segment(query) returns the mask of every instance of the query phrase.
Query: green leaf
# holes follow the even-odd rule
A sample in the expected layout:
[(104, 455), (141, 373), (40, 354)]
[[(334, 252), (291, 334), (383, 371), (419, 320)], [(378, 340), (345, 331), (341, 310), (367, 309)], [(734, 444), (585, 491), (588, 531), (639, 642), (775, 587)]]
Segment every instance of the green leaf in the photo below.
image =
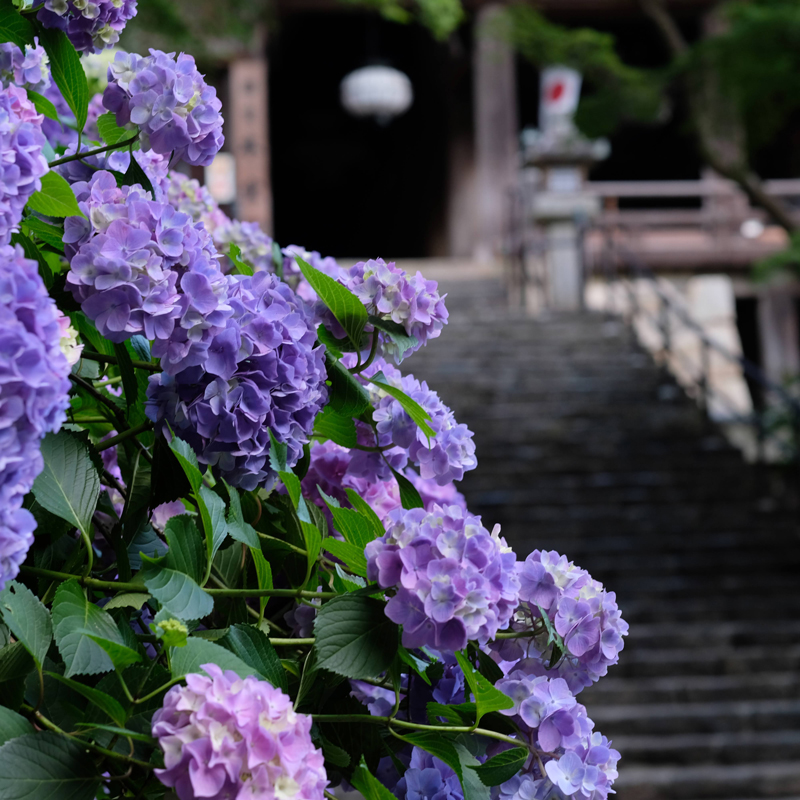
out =
[(1, 0), (0, 5), (0, 42), (10, 42), (18, 46), (24, 53), (26, 45), (34, 46), (34, 31), (29, 21), (19, 14), (11, 0)]
[(464, 795), (464, 800), (489, 800), (490, 796), (489, 788), (483, 783), (474, 771), (468, 768), (480, 765), (478, 761), (463, 744), (455, 741), (454, 746), (458, 754), (461, 765), (460, 771), (457, 770), (461, 782)]
[(438, 718), (443, 717), (447, 722), (447, 724), (461, 726), (471, 726), (475, 724), (476, 714), (476, 703), (465, 703), (446, 705), (434, 702), (428, 702), (426, 706), (426, 710), (429, 721), (433, 724), (441, 724)]
[(414, 508), (424, 508), (424, 504), (418, 491), (408, 478), (392, 468), (393, 473), (398, 485), (402, 507), (407, 510)]
[(10, 581), (0, 595), (0, 611), (6, 624), (17, 640), (21, 642), (32, 656), (39, 668), (43, 663), (52, 639), (52, 626), (49, 612), (37, 597), (25, 586), (15, 581)]
[(368, 321), (375, 329), (379, 330), (388, 335), (397, 348), (398, 354), (398, 362), (402, 359), (406, 351), (419, 345), (419, 341), (415, 336), (407, 334), (406, 330), (402, 325), (391, 320), (385, 320), (370, 314)]
[(111, 610), (117, 608), (131, 607), (135, 610), (139, 610), (150, 597), (147, 593), (132, 592), (119, 594), (114, 597), (104, 606), (104, 610)]
[(326, 761), (340, 768), (347, 768), (351, 763), (350, 755), (342, 748), (332, 743), (325, 737), (320, 734), (320, 741), (324, 757)]
[(173, 452), (184, 471), (193, 491), (197, 492), (202, 484), (203, 476), (198, 463), (196, 454), (188, 443), (173, 435), (172, 439), (169, 443), (170, 450)]
[(212, 490), (206, 486), (201, 486), (196, 494), (205, 535), (208, 559), (212, 560), (227, 537), (228, 529), (227, 521), (225, 517), (225, 505), (223, 500)]
[(134, 650), (127, 646), (89, 633), (88, 637), (97, 644), (108, 654), (111, 659), (115, 669), (120, 669), (143, 660), (142, 656), (138, 651)]
[(344, 447), (353, 448), (357, 443), (357, 435), (354, 421), (351, 417), (342, 415), (335, 411), (330, 405), (326, 405), (315, 419), (314, 425), (313, 436), (321, 440), (330, 440)]
[(41, 442), (41, 453), (44, 460), (44, 468), (34, 482), (32, 491), (40, 505), (57, 516), (69, 522), (88, 536), (91, 530), (92, 518), (100, 492), (100, 479), (86, 446), (65, 430), (56, 434), (48, 433)]
[(128, 408), (137, 401), (138, 391), (138, 386), (135, 372), (130, 355), (124, 343), (114, 343), (114, 351), (122, 379), (125, 399)]
[(26, 257), (37, 262), (39, 274), (45, 286), (48, 290), (53, 286), (53, 274), (50, 266), (44, 258), (38, 248), (31, 239), (21, 233), (11, 233), (11, 245), (20, 245), (23, 249)]
[(355, 789), (357, 789), (366, 800), (396, 800), (395, 796), (376, 778), (369, 772), (363, 754), (350, 779), (350, 782)]
[(407, 650), (404, 646), (398, 644), (398, 649), (397, 654), (399, 659), (414, 670), (414, 671), (426, 684), (431, 685), (431, 681), (426, 672), (431, 663), (423, 660)]
[(37, 32), (40, 43), (44, 48), (49, 58), (52, 77), (75, 116), (77, 128), (81, 132), (86, 124), (89, 99), (88, 83), (78, 54), (65, 34), (59, 30), (45, 28), (37, 23)]
[(428, 424), (431, 418), (427, 411), (414, 400), (407, 395), (401, 390), (389, 384), (382, 372), (379, 372), (368, 380), (379, 389), (392, 397), (399, 402), (402, 408), (428, 438), (435, 437), (436, 433)]
[(422, 749), (438, 758), (452, 768), (457, 774), (460, 780), (462, 779), (462, 770), (460, 758), (453, 742), (447, 738), (446, 732), (420, 731), (413, 731), (402, 736), (403, 740)]
[(46, 731), (26, 735), (13, 739), (0, 747), (0, 799), (5, 800), (93, 800), (100, 785), (100, 778), (92, 758), (86, 753), (85, 746), (65, 736)]
[(234, 266), (233, 271), (235, 273), (251, 276), (254, 275), (255, 271), (253, 267), (241, 258), (241, 250), (235, 243), (231, 242), (229, 247), (229, 251), (228, 255)]
[(256, 530), (248, 523), (244, 519), (239, 495), (237, 490), (225, 483), (225, 486), (228, 492), (230, 503), (230, 507), (227, 516), (227, 531), (234, 539), (250, 547), (260, 551), (260, 541)]
[(56, 592), (52, 608), (53, 629), (57, 646), (67, 666), (66, 677), (70, 677), (76, 674), (95, 674), (113, 669), (113, 663), (110, 657), (90, 636), (96, 636), (124, 646), (122, 638), (111, 616), (87, 600), (77, 580), (71, 579), (61, 584)]
[(363, 549), (356, 546), (350, 543), (340, 541), (331, 537), (328, 537), (322, 541), (322, 548), (343, 562), (351, 572), (361, 577), (366, 578), (367, 572), (367, 561)]
[(320, 343), (324, 345), (326, 349), (326, 353), (339, 360), (345, 351), (349, 349), (349, 341), (346, 335), (343, 339), (338, 339), (323, 325), (319, 325), (317, 329), (317, 337)]
[(169, 519), (165, 527), (165, 534), (169, 548), (166, 556), (165, 565), (170, 569), (183, 573), (197, 583), (201, 581), (204, 575), (206, 567), (206, 558), (203, 537), (192, 518), (187, 515), (179, 515)]
[(127, 717), (126, 713), (120, 703), (115, 699), (106, 693), (65, 677), (53, 672), (47, 671), (46, 674), (53, 679), (64, 684), (84, 697), (99, 708), (114, 722), (118, 725), (124, 725)]
[(481, 765), (467, 767), (476, 772), (484, 785), (491, 787), (499, 785), (509, 780), (521, 770), (530, 753), (526, 747), (516, 747), (498, 754)]
[(363, 551), (367, 544), (375, 538), (371, 520), (361, 515), (359, 511), (352, 509), (342, 508), (329, 502), (329, 498), (320, 490), (332, 514), (335, 528), (344, 538), (348, 542)]
[(128, 738), (154, 747), (157, 742), (154, 738), (146, 734), (120, 727), (111, 725), (92, 723), (77, 723), (78, 727), (94, 730), (98, 730), (112, 733), (113, 735)]
[(42, 95), (29, 89), (27, 91), (28, 98), (34, 105), (37, 112), (54, 121), (58, 121), (58, 115), (57, 110), (51, 101)]
[(83, 216), (71, 187), (63, 177), (56, 172), (50, 170), (41, 179), (42, 189), (34, 192), (28, 200), (27, 207), (36, 212), (52, 217)]
[(476, 725), (480, 722), (482, 716), (491, 712), (512, 708), (514, 704), (511, 698), (496, 688), (482, 675), (476, 671), (465, 655), (461, 652), (456, 652), (455, 656), (464, 674), (468, 685), (474, 697), (477, 708)]
[(372, 598), (343, 595), (324, 603), (317, 616), (314, 623), (317, 666), (348, 678), (377, 678), (388, 669), (395, 655), (397, 644), (397, 627), (385, 616), (383, 603)]
[(145, 337), (140, 334), (136, 334), (130, 338), (129, 342), (138, 359), (147, 362), (151, 361), (151, 350), (149, 342)]
[(0, 706), (0, 746), (10, 740), (30, 733), (34, 733), (34, 727), (23, 717), (5, 706)]
[(364, 329), (368, 319), (368, 314), (362, 302), (349, 290), (332, 278), (317, 270), (298, 256), (294, 256), (303, 275), (324, 304), (330, 309), (334, 316), (348, 336), (354, 348), (359, 349)]
[(132, 137), (137, 131), (119, 127), (116, 122), (116, 115), (112, 112), (108, 112), (99, 116), (96, 123), (99, 134), (103, 141), (107, 144), (116, 144), (124, 140)]
[(176, 570), (152, 562), (144, 564), (141, 574), (148, 590), (170, 614), (180, 620), (186, 621), (203, 619), (213, 611), (213, 598), (209, 595), (189, 576)]
[[(258, 587), (261, 590), (268, 590), (273, 588), (273, 581), (271, 567), (269, 562), (265, 559), (259, 543), (258, 547), (250, 548), (250, 550), (256, 572)], [(268, 600), (266, 596), (259, 597), (260, 614), (262, 617)]]
[(306, 584), (310, 579), (315, 566), (316, 566), (320, 551), (322, 542), (322, 536), (319, 530), (313, 523), (307, 522), (301, 520), (301, 524), (307, 555), (307, 571), (305, 581)]
[(30, 233), (35, 234), (39, 239), (57, 249), (63, 248), (63, 228), (43, 221), (34, 216), (29, 216), (22, 221), (22, 227)]
[(371, 540), (385, 535), (385, 527), (376, 513), (366, 501), (358, 495), (354, 489), (348, 487), (345, 490), (348, 498), (353, 506), (362, 516), (367, 521), (372, 531)]
[(271, 468), (278, 473), (287, 471), (287, 466), (288, 444), (277, 441), (271, 429), (269, 430), (270, 440), (270, 450), (269, 455)]
[(130, 164), (123, 178), (122, 185), (128, 186), (133, 185), (139, 185), (153, 197), (155, 197), (155, 193), (149, 177), (139, 164), (131, 149), (130, 156)]
[(228, 649), (261, 674), (274, 686), (288, 693), (288, 684), (286, 673), (276, 652), (267, 635), (254, 626), (239, 623), (230, 627), (225, 637), (219, 643)]
[(279, 476), (285, 487), (295, 509), (298, 513), (298, 518), (304, 522), (311, 522), (310, 516), (304, 499), (302, 495), (302, 488), (300, 479), (292, 472), (286, 471), (280, 471)]
[(201, 666), (210, 663), (216, 664), (223, 670), (231, 670), (237, 673), (242, 678), (252, 675), (262, 678), (267, 677), (260, 674), (258, 670), (248, 664), (236, 655), (225, 648), (213, 642), (195, 637), (189, 637), (185, 647), (171, 650), (170, 660), (173, 677), (179, 677), (191, 673), (201, 672)]
[(327, 377), (331, 384), (330, 389), (329, 404), (332, 409), (345, 417), (357, 417), (364, 413), (371, 408), (370, 397), (365, 387), (337, 360), (326, 353), (326, 361)]

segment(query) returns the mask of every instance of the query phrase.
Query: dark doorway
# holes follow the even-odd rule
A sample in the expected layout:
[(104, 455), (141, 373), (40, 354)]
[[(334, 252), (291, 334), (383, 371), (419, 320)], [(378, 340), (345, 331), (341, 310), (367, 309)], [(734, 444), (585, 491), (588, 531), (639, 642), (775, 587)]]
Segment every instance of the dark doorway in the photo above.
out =
[[(738, 297), (736, 301), (736, 314), (737, 326), (742, 345), (742, 351), (745, 359), (761, 367), (761, 343), (758, 322), (758, 299), (754, 297)], [(763, 408), (763, 392), (762, 385), (745, 373), (745, 377), (754, 406), (759, 409)]]
[[(384, 23), (376, 15), (318, 12), (284, 17), (270, 47), (270, 119), (276, 239), (283, 245), (298, 244), (326, 255), (393, 258), (430, 256), (431, 242), (441, 221), (445, 200), (447, 131), (446, 50), (421, 27)], [(383, 127), (370, 120), (354, 119), (339, 103), (339, 83), (347, 73), (372, 61), (387, 63), (409, 75), (414, 91), (414, 104), (407, 113)]]

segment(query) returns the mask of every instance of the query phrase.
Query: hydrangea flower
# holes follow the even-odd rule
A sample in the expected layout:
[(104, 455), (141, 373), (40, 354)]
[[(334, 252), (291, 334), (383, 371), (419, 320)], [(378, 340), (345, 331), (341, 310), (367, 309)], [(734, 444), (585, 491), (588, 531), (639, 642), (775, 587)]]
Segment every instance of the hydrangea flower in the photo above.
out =
[(203, 224), (209, 233), (214, 237), (218, 228), (227, 225), (230, 221), (213, 198), (207, 188), (194, 179), (173, 170), (168, 175), (166, 190), (166, 201), (176, 209), (189, 215), (195, 223), (199, 222)]
[(534, 551), (518, 566), (520, 585), (520, 605), (516, 612), (513, 627), (518, 631), (532, 630), (545, 612), (567, 647), (562, 660), (552, 669), (548, 669), (552, 654), (545, 629), (528, 639), (507, 640), (497, 647), (500, 657), (507, 661), (518, 662), (516, 667), (534, 675), (558, 675), (566, 680), (572, 692), (576, 694), (607, 673), (608, 667), (616, 663), (624, 646), (623, 638), (628, 632), (628, 625), (622, 618), (613, 592), (608, 592), (586, 572), (555, 551)]
[(186, 686), (175, 686), (166, 694), (162, 708), (156, 711), (152, 720), (152, 735), (157, 738), (164, 755), (165, 768), (154, 770), (160, 781), (175, 790), (179, 800), (225, 800), (235, 797), (241, 800), (322, 800), (328, 783), (322, 752), (313, 745), (310, 734), (311, 716), (296, 713), (289, 697), (279, 689), (252, 676), (241, 679), (232, 671), (223, 671), (213, 663), (201, 667), (209, 676), (193, 673), (186, 675)]
[(15, 44), (8, 42), (0, 44), (0, 79), (5, 83), (13, 82), (18, 86), (41, 93), (48, 89), (52, 85), (47, 56), (43, 48), (35, 39), (36, 45), (26, 45), (24, 52)]
[(464, 794), (461, 784), (454, 770), (439, 759), (418, 747), (414, 747), (412, 752), (410, 766), (399, 781), (393, 791), (396, 796), (405, 800), (463, 800)]
[(620, 757), (619, 752), (610, 747), (611, 742), (599, 732), (594, 732), (589, 739), (557, 760), (548, 761), (545, 765), (545, 770), (549, 778), (564, 795), (582, 800), (607, 800), (608, 794), (613, 793), (611, 787), (618, 774), (616, 767)]
[(292, 467), (298, 460), (313, 428), (314, 419), (327, 397), (323, 347), (317, 346), (315, 331), (293, 290), (273, 275), (258, 272), (252, 276), (227, 276), (228, 292), (227, 302), (233, 313), (226, 326), (213, 336), (202, 364), (170, 375), (165, 372), (149, 378), (147, 415), (161, 426), (168, 422), (176, 434), (191, 444), (202, 463), (211, 465), (232, 484), (248, 490), (261, 486), (271, 486), (275, 476), (269, 464), (270, 432), (288, 447), (287, 463)]
[(4, 87), (0, 82), (0, 244), (8, 244), (22, 217), (23, 208), (32, 194), (41, 188), (41, 178), (49, 169), (43, 151), (46, 141), (41, 128), (43, 115), (37, 114), (24, 89), (11, 85)]
[(19, 567), (32, 543), (35, 521), (29, 511), (21, 508), (22, 502), (43, 466), (39, 441), (47, 432), (58, 431), (65, 417), (68, 400), (70, 366), (60, 347), (62, 332), (61, 316), (41, 281), (36, 262), (25, 258), (21, 247), (4, 245), (0, 249), (0, 588), (18, 573)]
[(118, 53), (109, 66), (109, 83), (104, 92), (103, 101), (106, 108), (115, 114), (117, 124), (122, 127), (132, 124), (139, 126), (142, 150), (151, 149), (163, 155), (174, 155), (192, 165), (208, 166), (223, 144), (221, 105), (214, 88), (206, 84), (204, 78), (197, 69), (194, 58), (183, 53), (178, 56), (151, 49), (150, 55), (144, 57), (134, 54)]
[(43, 0), (39, 0), (33, 5), (40, 8), (37, 18), (45, 27), (58, 29), (64, 31), (77, 51), (95, 52), (114, 45), (119, 41), (119, 35), (128, 23), (137, 13), (137, 0)]
[(499, 533), (499, 525), (490, 533), (481, 523), (480, 518), (466, 513), (457, 506), (444, 507), (434, 506), (430, 512), (424, 509), (396, 510), (389, 514), (387, 533), (381, 538), (370, 542), (364, 550), (368, 560), (368, 578), (386, 589), (394, 587), (396, 591), (386, 606), (386, 614), (394, 622), (403, 626), (403, 645), (408, 648), (427, 646), (439, 650), (452, 652), (463, 648), (469, 640), (476, 640), (483, 644), (493, 638), (498, 630), (507, 627), (518, 601), (519, 584), (515, 569), (515, 556)]

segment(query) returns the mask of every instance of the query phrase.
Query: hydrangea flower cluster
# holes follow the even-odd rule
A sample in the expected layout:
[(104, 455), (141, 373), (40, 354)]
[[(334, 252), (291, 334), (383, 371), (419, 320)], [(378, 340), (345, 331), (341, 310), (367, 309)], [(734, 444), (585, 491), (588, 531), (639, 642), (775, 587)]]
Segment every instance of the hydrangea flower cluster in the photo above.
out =
[(508, 624), (518, 603), (519, 583), (516, 575), (514, 554), (499, 534), (499, 525), (490, 533), (481, 523), (480, 518), (467, 513), (457, 506), (444, 507), (434, 506), (430, 512), (424, 509), (396, 510), (389, 513), (387, 533), (381, 538), (370, 542), (365, 550), (368, 561), (368, 578), (386, 589), (393, 587), (397, 590), (386, 606), (386, 614), (394, 622), (403, 626), (403, 645), (409, 648), (426, 646), (439, 650), (452, 652), (463, 648), (470, 639), (484, 644)]
[(63, 30), (76, 50), (89, 52), (98, 51), (116, 44), (128, 21), (137, 14), (137, 0), (44, 0), (34, 4), (40, 7), (37, 17), (45, 27)]
[[(520, 671), (513, 671), (495, 687), (510, 697), (515, 705), (500, 712), (515, 719), (525, 738), (531, 742), (537, 752), (538, 759), (530, 758), (522, 772), (500, 787), (500, 797), (518, 800), (543, 800), (552, 795), (554, 783), (563, 795), (588, 800), (606, 800), (617, 774), (616, 767), (620, 753), (610, 748), (610, 742), (599, 733), (593, 733), (594, 723), (588, 717), (584, 706), (577, 702), (564, 679), (532, 676)], [(539, 765), (544, 764), (544, 775)]]
[[(172, 376), (165, 372), (151, 377), (148, 392), (147, 416), (164, 426), (164, 422), (193, 446), (201, 462), (214, 466), (231, 484), (249, 490), (271, 483), (275, 477), (268, 461), (271, 434), (288, 445), (287, 463), (296, 464), (312, 431), (314, 419), (327, 397), (323, 347), (317, 346), (315, 329), (289, 286), (268, 273), (257, 273), (252, 276), (227, 276), (227, 305), (232, 315), (226, 327), (214, 336), (203, 363)], [(198, 291), (197, 298), (206, 297)]]
[(152, 732), (164, 753), (165, 768), (155, 770), (161, 782), (174, 789), (180, 800), (210, 799), (225, 800), (236, 797), (242, 800), (322, 800), (328, 782), (322, 752), (313, 745), (310, 734), (312, 717), (294, 712), (290, 698), (279, 689), (252, 676), (244, 679), (213, 664), (201, 666), (208, 676), (194, 673), (186, 675), (186, 686), (174, 686), (166, 695), (163, 706), (153, 715)]
[(506, 640), (499, 648), (500, 657), (508, 661), (519, 661), (517, 668), (536, 675), (558, 675), (566, 680), (572, 692), (576, 694), (607, 673), (608, 667), (616, 663), (624, 646), (623, 638), (628, 632), (628, 625), (622, 618), (613, 592), (608, 592), (585, 571), (554, 551), (534, 551), (519, 565), (520, 605), (515, 614), (514, 629), (530, 631), (545, 612), (564, 642), (566, 649), (563, 659), (552, 669), (548, 669), (551, 654), (546, 631), (529, 639)]
[[(383, 453), (359, 451), (354, 454), (351, 472), (372, 481), (392, 479), (387, 460), (395, 470), (403, 470), (409, 461), (418, 467), (421, 477), (426, 480), (432, 480), (442, 486), (462, 479), (465, 472), (474, 469), (477, 465), (472, 432), (463, 424), (458, 424), (451, 410), (442, 402), (437, 393), (411, 375), (402, 376), (396, 368), (378, 358), (363, 374), (373, 377), (382, 371), (385, 383), (401, 390), (419, 404), (430, 416), (428, 424), (435, 434), (430, 441), (403, 408), (399, 401), (373, 384), (366, 383), (374, 408), (373, 419), (376, 424), (379, 446), (383, 448), (393, 444), (397, 446)], [(363, 426), (361, 444), (374, 446), (376, 442), (371, 430), (366, 430)], [(348, 366), (354, 366), (355, 360), (344, 360)]]
[(19, 86), (41, 93), (47, 90), (51, 84), (50, 71), (48, 65), (48, 59), (43, 47), (37, 41), (36, 45), (26, 45), (24, 52), (15, 44), (8, 42), (0, 43), (0, 79), (5, 83), (12, 82)]
[(39, 444), (45, 433), (58, 430), (64, 419), (68, 398), (70, 365), (59, 347), (62, 334), (61, 316), (41, 281), (36, 262), (25, 258), (21, 247), (0, 246), (0, 588), (17, 574), (33, 539), (34, 519), (30, 512), (21, 508), (22, 502), (43, 466)]
[(194, 58), (183, 53), (176, 57), (151, 48), (149, 57), (119, 52), (109, 66), (109, 83), (104, 92), (103, 101), (106, 108), (115, 114), (117, 124), (122, 127), (132, 124), (139, 126), (142, 149), (151, 149), (162, 155), (174, 155), (192, 165), (208, 166), (223, 144), (221, 105), (214, 88), (208, 85), (197, 69)]
[(196, 180), (174, 170), (169, 172), (166, 187), (166, 201), (176, 209), (189, 215), (195, 223), (202, 223), (213, 238), (218, 228), (229, 223), (229, 218), (221, 210), (206, 187)]
[(9, 244), (11, 236), (22, 218), (23, 208), (32, 194), (41, 188), (41, 178), (48, 170), (48, 164), (43, 152), (46, 141), (41, 129), (42, 115), (37, 114), (33, 104), (29, 101), (25, 90), (12, 84), (5, 87), (0, 83), (0, 244)]
[(407, 800), (463, 800), (464, 793), (458, 777), (452, 768), (437, 758), (418, 747), (414, 747), (412, 752), (410, 765), (392, 792), (398, 797)]

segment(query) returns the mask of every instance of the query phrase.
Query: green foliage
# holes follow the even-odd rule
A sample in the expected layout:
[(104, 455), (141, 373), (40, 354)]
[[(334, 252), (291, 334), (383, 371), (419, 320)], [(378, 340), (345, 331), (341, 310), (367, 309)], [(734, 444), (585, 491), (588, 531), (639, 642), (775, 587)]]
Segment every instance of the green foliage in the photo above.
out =
[(342, 0), (348, 4), (357, 5), (376, 10), (389, 21), (405, 24), (416, 21), (428, 28), (434, 37), (439, 40), (446, 40), (451, 33), (457, 29), (465, 17), (464, 11), (461, 0), (415, 0), (412, 11), (408, 9), (409, 4), (396, 0)]
[(249, 675), (256, 675), (260, 678), (267, 679), (257, 669), (226, 648), (201, 638), (190, 637), (184, 647), (173, 649), (171, 657), (172, 676), (178, 678), (189, 673), (195, 673), (202, 672), (201, 665), (211, 663), (216, 664), (223, 670), (232, 670), (243, 678)]
[(33, 194), (26, 205), (32, 210), (47, 216), (54, 217), (83, 216), (77, 203), (73, 190), (64, 178), (56, 172), (50, 171), (43, 176), (41, 180), (42, 188)]
[(47, 609), (35, 595), (25, 586), (15, 581), (10, 581), (0, 594), (0, 613), (3, 621), (19, 642), (25, 647), (40, 668), (43, 664), (53, 636), (50, 614)]
[(224, 637), (220, 640), (220, 644), (228, 649), (261, 674), (273, 685), (288, 692), (288, 684), (286, 673), (274, 648), (265, 634), (257, 628), (250, 625), (238, 624), (232, 626)]

